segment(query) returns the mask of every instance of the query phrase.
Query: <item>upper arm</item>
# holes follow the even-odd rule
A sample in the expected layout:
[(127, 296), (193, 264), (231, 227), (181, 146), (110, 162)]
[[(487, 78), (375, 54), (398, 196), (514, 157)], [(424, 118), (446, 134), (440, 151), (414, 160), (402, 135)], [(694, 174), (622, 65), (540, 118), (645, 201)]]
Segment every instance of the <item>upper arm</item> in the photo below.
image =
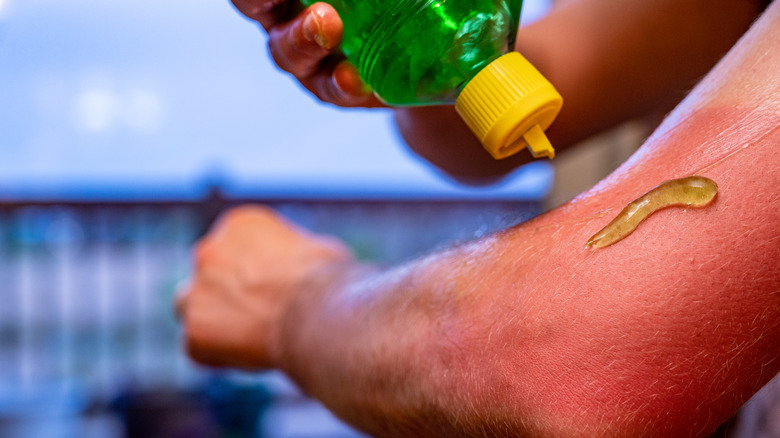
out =
[(555, 86), (564, 98), (563, 110), (547, 132), (553, 144), (561, 148), (627, 120), (667, 110), (677, 103), (738, 39), (749, 27), (760, 11), (761, 1), (703, 0), (648, 0), (637, 2), (627, 2), (619, 0), (579, 0), (560, 3), (548, 16), (519, 30), (515, 49), (524, 54)]

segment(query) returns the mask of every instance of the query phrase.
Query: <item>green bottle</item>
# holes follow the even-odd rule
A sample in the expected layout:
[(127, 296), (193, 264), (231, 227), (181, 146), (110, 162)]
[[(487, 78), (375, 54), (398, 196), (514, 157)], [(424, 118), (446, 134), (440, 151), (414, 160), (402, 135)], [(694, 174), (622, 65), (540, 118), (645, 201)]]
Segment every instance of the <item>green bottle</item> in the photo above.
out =
[[(546, 80), (520, 55), (503, 56), (512, 52), (519, 22), (522, 0), (326, 0), (339, 14), (344, 25), (344, 34), (340, 48), (380, 99), (389, 105), (397, 106), (455, 104), (460, 114), (494, 157), (503, 158), (532, 143), (538, 143), (534, 155), (553, 157), (554, 152), (543, 132), (556, 116), (561, 104), (560, 97)], [(305, 5), (314, 4), (314, 0), (302, 0)], [(534, 95), (529, 101), (528, 92)], [(468, 86), (473, 81), (478, 85)]]

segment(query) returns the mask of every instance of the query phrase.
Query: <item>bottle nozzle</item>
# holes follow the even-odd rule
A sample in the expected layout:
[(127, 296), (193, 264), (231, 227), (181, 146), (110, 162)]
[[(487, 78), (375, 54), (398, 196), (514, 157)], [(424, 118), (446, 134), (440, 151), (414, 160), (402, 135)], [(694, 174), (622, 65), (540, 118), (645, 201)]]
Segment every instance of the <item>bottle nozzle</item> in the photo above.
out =
[(456, 101), (455, 108), (491, 155), (498, 160), (507, 157), (527, 146), (535, 158), (542, 157), (554, 158), (555, 152), (544, 132), (554, 120), (562, 106), (562, 98), (550, 83), (526, 60), (518, 52), (511, 52), (494, 60), (475, 76), (462, 90)]
[(527, 144), (530, 152), (534, 158), (548, 157), (549, 159), (553, 159), (555, 155), (555, 151), (539, 124), (534, 124), (523, 136), (523, 138)]

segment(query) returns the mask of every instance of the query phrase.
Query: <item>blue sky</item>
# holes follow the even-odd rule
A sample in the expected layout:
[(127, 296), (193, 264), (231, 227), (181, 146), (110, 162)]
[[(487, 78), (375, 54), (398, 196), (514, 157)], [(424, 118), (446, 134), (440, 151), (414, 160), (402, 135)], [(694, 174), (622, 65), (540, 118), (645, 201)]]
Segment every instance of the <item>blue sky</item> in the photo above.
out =
[[(300, 89), (295, 81), (277, 70), (268, 57), (264, 33), (234, 10), (228, 0), (67, 0), (0, 0), (0, 198), (53, 194), (84, 196), (121, 197), (134, 193), (197, 193), (204, 180), (217, 180), (236, 191), (330, 194), (350, 193), (405, 193), (411, 196), (487, 196), (519, 198), (540, 196), (550, 184), (551, 169), (542, 162), (520, 171), (500, 187), (468, 191), (448, 181), (411, 154), (401, 145), (387, 111), (341, 110), (321, 104)], [(546, 4), (532, 1), (525, 6), (526, 18), (536, 16)]]

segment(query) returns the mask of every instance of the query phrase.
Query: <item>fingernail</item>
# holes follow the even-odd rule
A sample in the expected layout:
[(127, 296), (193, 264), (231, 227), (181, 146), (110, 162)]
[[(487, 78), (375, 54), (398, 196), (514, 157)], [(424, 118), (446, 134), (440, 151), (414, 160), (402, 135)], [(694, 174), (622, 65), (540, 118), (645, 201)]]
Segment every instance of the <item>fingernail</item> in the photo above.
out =
[(305, 18), (302, 25), (304, 37), (309, 41), (315, 43), (324, 49), (329, 50), (330, 48), (328, 39), (323, 35), (319, 15), (315, 12), (310, 12)]

